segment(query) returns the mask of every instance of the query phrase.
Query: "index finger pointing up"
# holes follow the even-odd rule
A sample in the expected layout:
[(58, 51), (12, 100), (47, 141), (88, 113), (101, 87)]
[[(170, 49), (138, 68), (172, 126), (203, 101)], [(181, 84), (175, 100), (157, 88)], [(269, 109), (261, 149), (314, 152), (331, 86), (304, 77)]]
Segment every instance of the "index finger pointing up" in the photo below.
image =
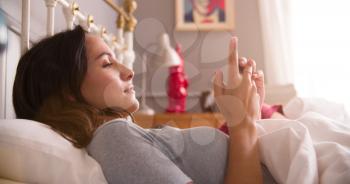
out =
[(238, 41), (238, 38), (236, 37), (232, 37), (231, 40), (229, 54), (230, 54), (229, 57), (229, 63), (232, 64), (236, 65), (238, 68), (238, 48), (237, 50), (238, 43), (237, 45)]
[(228, 85), (229, 87), (233, 87), (237, 85), (238, 82), (239, 84), (239, 77), (240, 75), (239, 70), (238, 51), (238, 38), (236, 37), (232, 37), (231, 40), (229, 48), (228, 69)]

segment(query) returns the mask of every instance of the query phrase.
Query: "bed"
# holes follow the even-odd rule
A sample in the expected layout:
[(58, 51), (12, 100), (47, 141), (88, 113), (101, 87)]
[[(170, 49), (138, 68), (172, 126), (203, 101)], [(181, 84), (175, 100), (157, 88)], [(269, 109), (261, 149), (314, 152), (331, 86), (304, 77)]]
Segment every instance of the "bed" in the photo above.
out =
[[(305, 184), (314, 183), (349, 183), (350, 179), (350, 117), (343, 105), (330, 102), (323, 99), (314, 99), (298, 98), (292, 85), (285, 86), (267, 86), (267, 103), (283, 103), (286, 119), (262, 120), (258, 122), (260, 154), (261, 160), (267, 167), (277, 183)], [(11, 99), (5, 97), (4, 78), (0, 77), (1, 91), (0, 95), (2, 104), (0, 104), (0, 183), (107, 183), (100, 167), (95, 160), (88, 155), (84, 149), (78, 149), (74, 147), (65, 139), (47, 126), (34, 121), (15, 119), (10, 103)], [(47, 34), (52, 36), (54, 19), (53, 13), (56, 6), (62, 6), (66, 17), (67, 28), (71, 28), (75, 24), (81, 24), (86, 30), (100, 35), (113, 48), (124, 53), (119, 56), (130, 68), (135, 57), (133, 46), (133, 27), (136, 20), (132, 18), (133, 1), (129, 0), (125, 1), (131, 6), (118, 16), (119, 24), (118, 30), (115, 36), (107, 34), (104, 28), (94, 23), (92, 17), (82, 14), (78, 9), (78, 4), (68, 3), (64, 0), (46, 0), (48, 15)], [(23, 0), (23, 17), (27, 19), (22, 22), (22, 43), (16, 47), (24, 52), (29, 48), (29, 0)], [(122, 27), (122, 18), (129, 22), (127, 27)], [(11, 96), (11, 91), (5, 93)]]
[(262, 120), (258, 122), (260, 156), (261, 160), (268, 168), (277, 183), (301, 183), (305, 184), (312, 183), (349, 183), (350, 179), (350, 116), (343, 104), (339, 104), (322, 99), (297, 97), (289, 101), (284, 107), (284, 112), (287, 119), (274, 119)]

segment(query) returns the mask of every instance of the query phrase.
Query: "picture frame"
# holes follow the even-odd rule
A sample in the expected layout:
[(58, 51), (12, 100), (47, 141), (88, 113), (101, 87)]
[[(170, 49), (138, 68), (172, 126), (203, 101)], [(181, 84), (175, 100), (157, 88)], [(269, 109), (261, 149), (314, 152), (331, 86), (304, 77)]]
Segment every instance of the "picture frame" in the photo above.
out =
[(234, 7), (233, 0), (175, 0), (175, 13), (176, 21), (175, 26), (177, 31), (232, 31), (234, 28)]

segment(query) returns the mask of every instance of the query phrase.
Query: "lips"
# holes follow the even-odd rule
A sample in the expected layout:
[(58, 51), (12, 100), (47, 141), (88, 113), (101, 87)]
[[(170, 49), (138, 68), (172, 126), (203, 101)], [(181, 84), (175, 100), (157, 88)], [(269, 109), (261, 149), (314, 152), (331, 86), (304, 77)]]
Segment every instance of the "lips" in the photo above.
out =
[(132, 85), (128, 87), (124, 90), (125, 93), (129, 93), (134, 92), (134, 86)]

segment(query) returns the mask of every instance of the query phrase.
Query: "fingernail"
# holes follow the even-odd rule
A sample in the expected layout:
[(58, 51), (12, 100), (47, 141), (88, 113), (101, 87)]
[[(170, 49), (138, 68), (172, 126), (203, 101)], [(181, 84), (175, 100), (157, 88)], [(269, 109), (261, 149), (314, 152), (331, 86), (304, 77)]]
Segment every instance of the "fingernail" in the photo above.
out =
[(231, 50), (232, 51), (234, 47), (234, 42), (231, 38), (231, 41), (229, 45), (229, 46)]
[(240, 58), (240, 62), (242, 65), (246, 64), (246, 59), (242, 58)]
[(252, 59), (250, 57), (248, 60), (249, 65), (252, 65), (253, 63)]
[(215, 76), (218, 76), (219, 72), (219, 70), (216, 70), (215, 72)]

